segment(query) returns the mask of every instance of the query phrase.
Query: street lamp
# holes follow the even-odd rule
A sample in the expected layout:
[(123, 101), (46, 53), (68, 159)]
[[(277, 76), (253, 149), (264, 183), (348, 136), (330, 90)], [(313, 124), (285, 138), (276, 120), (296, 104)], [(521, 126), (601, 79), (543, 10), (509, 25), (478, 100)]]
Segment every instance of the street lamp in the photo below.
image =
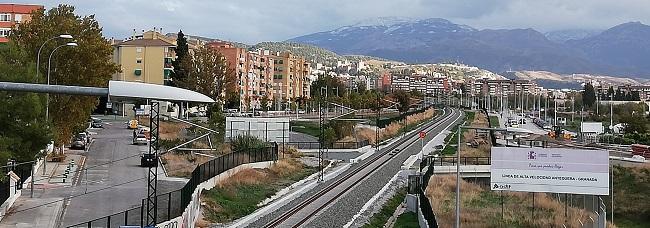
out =
[(46, 43), (54, 39), (58, 39), (56, 38), (63, 39), (73, 39), (73, 36), (68, 34), (64, 34), (54, 37), (51, 38), (47, 40), (40, 46), (37, 56), (37, 65), (36, 67), (37, 69), (36, 73), (37, 79), (39, 74), (40, 68), (40, 58), (41, 52)]
[[(49, 56), (48, 61), (47, 83), (47, 85), (50, 85), (50, 75), (51, 63), (51, 59), (53, 55), (59, 48), (68, 46), (73, 47), (79, 46), (78, 45), (78, 44), (74, 42), (70, 42), (62, 45), (57, 46), (51, 53)], [(49, 94), (47, 95), (46, 104), (46, 121), (49, 121)]]

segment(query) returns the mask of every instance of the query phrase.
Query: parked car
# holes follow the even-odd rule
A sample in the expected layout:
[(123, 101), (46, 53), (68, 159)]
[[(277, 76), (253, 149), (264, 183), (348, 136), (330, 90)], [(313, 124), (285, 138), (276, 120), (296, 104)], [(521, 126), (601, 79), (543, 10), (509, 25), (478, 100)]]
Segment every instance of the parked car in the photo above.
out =
[(76, 149), (81, 149), (85, 150), (87, 145), (89, 142), (87, 135), (84, 133), (78, 133), (74, 138), (71, 145), (71, 148)]
[(141, 161), (140, 166), (145, 167), (155, 167), (158, 165), (158, 161), (157, 157), (153, 154), (146, 153), (142, 153), (141, 156)]
[(146, 145), (148, 141), (148, 140), (145, 134), (143, 133), (139, 133), (135, 135), (137, 136), (133, 138), (133, 145), (139, 145), (143, 144)]
[(91, 117), (91, 127), (94, 128), (103, 128), (103, 121), (100, 119), (99, 118)]

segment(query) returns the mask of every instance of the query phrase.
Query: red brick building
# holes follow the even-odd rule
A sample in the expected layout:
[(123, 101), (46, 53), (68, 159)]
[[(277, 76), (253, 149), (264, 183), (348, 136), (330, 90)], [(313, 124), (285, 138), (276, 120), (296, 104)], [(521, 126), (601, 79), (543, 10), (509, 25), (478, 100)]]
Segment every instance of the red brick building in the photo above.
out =
[(45, 8), (41, 5), (18, 4), (8, 3), (0, 3), (0, 43), (8, 42), (7, 38), (11, 31), (12, 27), (23, 22), (29, 21), (31, 18), (31, 13), (36, 10)]

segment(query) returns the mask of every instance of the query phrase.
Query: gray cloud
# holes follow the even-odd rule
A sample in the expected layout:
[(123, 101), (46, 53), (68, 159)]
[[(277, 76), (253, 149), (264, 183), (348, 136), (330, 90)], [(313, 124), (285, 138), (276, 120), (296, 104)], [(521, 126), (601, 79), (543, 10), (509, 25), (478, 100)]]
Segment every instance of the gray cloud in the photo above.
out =
[[(420, 18), (438, 17), (479, 28), (534, 28), (541, 31), (568, 29), (603, 29), (629, 21), (650, 22), (650, 2), (646, 0), (542, 0), (357, 0), (353, 1), (343, 0), (222, 0), (216, 1), (196, 0), (63, 0), (58, 2), (39, 1), (49, 8), (61, 3), (77, 6), (77, 14), (94, 14), (104, 28), (104, 35), (108, 37), (122, 38), (131, 34), (133, 29), (141, 30), (162, 27), (165, 32), (176, 32), (182, 28), (185, 33), (251, 43), (263, 41), (278, 41), (310, 33), (332, 29), (365, 19), (383, 16), (394, 16)], [(18, 0), (18, 2), (39, 3), (33, 0)]]

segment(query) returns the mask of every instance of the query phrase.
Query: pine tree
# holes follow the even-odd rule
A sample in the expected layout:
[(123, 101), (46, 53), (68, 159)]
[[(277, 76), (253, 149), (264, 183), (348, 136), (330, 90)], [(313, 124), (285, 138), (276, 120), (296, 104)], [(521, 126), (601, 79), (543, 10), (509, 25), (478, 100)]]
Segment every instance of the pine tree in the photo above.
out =
[(176, 57), (172, 63), (174, 69), (170, 76), (172, 80), (172, 85), (178, 87), (183, 87), (180, 82), (185, 81), (187, 77), (189, 71), (188, 67), (189, 61), (189, 49), (187, 41), (181, 29), (177, 35), (177, 46), (175, 51)]
[(594, 87), (590, 84), (585, 84), (582, 96), (583, 102), (583, 104), (587, 106), (587, 107), (591, 107), (594, 105), (596, 98)]

